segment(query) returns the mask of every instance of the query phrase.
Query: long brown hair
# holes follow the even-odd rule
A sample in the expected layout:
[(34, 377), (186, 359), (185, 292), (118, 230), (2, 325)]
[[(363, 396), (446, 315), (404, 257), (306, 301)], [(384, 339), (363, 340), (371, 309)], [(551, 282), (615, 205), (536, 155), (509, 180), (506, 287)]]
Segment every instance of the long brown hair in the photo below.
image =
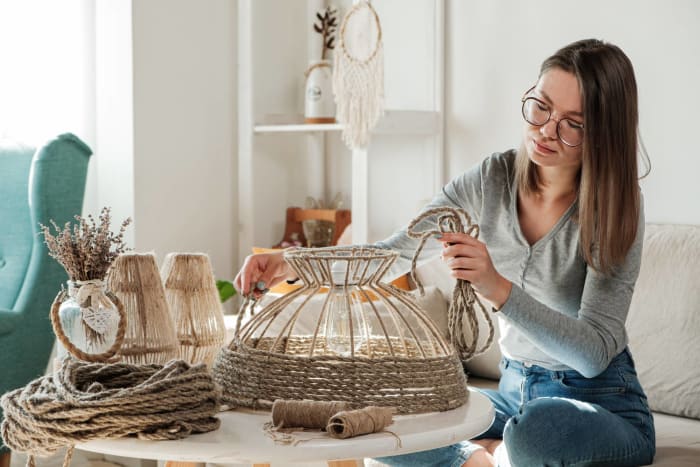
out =
[[(628, 57), (617, 46), (594, 39), (576, 41), (560, 49), (541, 64), (540, 76), (550, 69), (556, 68), (573, 74), (577, 77), (583, 101), (584, 127), (584, 138), (582, 146), (582, 163), (579, 175), (577, 220), (579, 225), (582, 254), (587, 264), (597, 270), (607, 274), (624, 260), (637, 234), (640, 206), (637, 159), (637, 144), (638, 114), (637, 87), (633, 67)], [(522, 148), (517, 155), (515, 172), (518, 186), (526, 194), (536, 193), (541, 189), (536, 168)]]

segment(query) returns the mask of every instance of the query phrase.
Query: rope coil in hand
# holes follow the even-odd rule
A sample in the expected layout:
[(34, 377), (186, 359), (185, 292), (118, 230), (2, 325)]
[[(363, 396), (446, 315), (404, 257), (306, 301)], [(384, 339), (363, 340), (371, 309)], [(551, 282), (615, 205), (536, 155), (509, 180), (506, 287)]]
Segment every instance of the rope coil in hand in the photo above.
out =
[[(494, 334), (494, 325), (486, 309), (477, 296), (470, 282), (458, 278), (448, 312), (448, 333), (450, 341), (458, 352), (461, 359), (465, 361), (486, 351), (492, 345)], [(424, 291), (423, 286), (415, 272), (418, 258), (428, 238), (436, 234), (449, 233), (464, 233), (478, 238), (479, 230), (478, 225), (473, 223), (468, 213), (464, 209), (449, 207), (438, 207), (424, 211), (410, 223), (407, 229), (407, 235), (412, 238), (420, 240), (412, 259), (411, 270), (411, 277), (423, 295)], [(486, 321), (489, 331), (486, 341), (482, 347), (477, 348), (480, 335), (476, 307), (479, 308)], [(422, 231), (414, 230), (421, 222), (437, 215), (437, 229)], [(464, 331), (464, 322), (465, 316), (473, 338), (468, 341)]]
[(205, 365), (190, 365), (181, 360), (173, 360), (165, 365), (100, 364), (83, 362), (67, 357), (53, 376), (47, 376), (36, 379), (24, 387), (7, 393), (0, 400), (5, 417), (1, 429), (2, 437), (6, 445), (15, 451), (29, 453), (28, 465), (34, 466), (33, 455), (48, 456), (63, 447), (70, 446), (63, 465), (69, 465), (73, 445), (91, 440), (133, 436), (148, 440), (171, 440), (184, 438), (193, 433), (202, 433), (218, 429), (220, 422), (215, 416), (219, 409), (220, 393)]

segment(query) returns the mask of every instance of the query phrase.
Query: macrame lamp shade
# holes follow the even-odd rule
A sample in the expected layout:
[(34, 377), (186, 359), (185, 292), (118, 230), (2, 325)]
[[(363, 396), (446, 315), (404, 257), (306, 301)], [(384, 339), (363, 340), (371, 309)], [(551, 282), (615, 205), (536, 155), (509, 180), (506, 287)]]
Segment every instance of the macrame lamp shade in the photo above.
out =
[(127, 320), (127, 330), (119, 354), (124, 363), (143, 364), (152, 363), (163, 364), (178, 356), (178, 344), (176, 334), (165, 297), (164, 291), (155, 257), (152, 253), (141, 253), (129, 252), (118, 256), (109, 273), (109, 288), (123, 303)]
[(225, 329), (222, 309), (211, 264), (208, 255), (199, 253), (170, 253), (165, 259), (161, 272), (167, 302), (174, 322), (179, 345), (179, 357), (191, 364), (198, 363), (212, 364), (216, 355), (224, 343)]
[[(285, 252), (285, 258), (303, 282), (303, 286), (271, 302), (244, 325), (238, 324), (233, 342), (219, 353), (213, 369), (215, 378), (223, 389), (223, 402), (227, 405), (270, 408), (275, 399), (300, 400), (328, 400), (348, 402), (354, 406), (392, 406), (399, 413), (415, 413), (450, 410), (461, 405), (467, 400), (466, 380), (460, 360), (431, 321), (408, 293), (381, 282), (381, 278), (397, 257), (397, 252), (369, 247), (332, 247), (315, 249), (293, 249)], [(311, 333), (300, 332), (300, 321), (315, 323)]]

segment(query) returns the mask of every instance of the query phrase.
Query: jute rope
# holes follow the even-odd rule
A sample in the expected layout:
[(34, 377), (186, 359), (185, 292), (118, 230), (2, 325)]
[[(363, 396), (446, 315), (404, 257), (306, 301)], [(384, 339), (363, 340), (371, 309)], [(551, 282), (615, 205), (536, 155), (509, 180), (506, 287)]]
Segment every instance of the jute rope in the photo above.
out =
[(317, 68), (332, 68), (330, 63), (326, 61), (321, 61), (323, 62), (318, 62), (308, 67), (308, 68), (304, 73), (305, 78), (307, 81), (312, 71)]
[(115, 340), (111, 347), (103, 353), (97, 354), (93, 354), (85, 352), (74, 345), (66, 335), (61, 324), (59, 314), (59, 310), (61, 303), (65, 300), (66, 294), (66, 290), (61, 290), (57, 295), (53, 302), (50, 312), (51, 323), (55, 334), (60, 342), (70, 354), (79, 359), (88, 362), (110, 362), (115, 360), (114, 357), (121, 347), (124, 340), (126, 330), (127, 322), (126, 316), (122, 302), (112, 293), (108, 291), (105, 294), (115, 305), (119, 314), (119, 323)]
[[(269, 437), (277, 443), (294, 445), (313, 439), (322, 439), (317, 437), (305, 439), (294, 436), (292, 432), (305, 431), (326, 431), (330, 437), (340, 439), (380, 432), (393, 423), (392, 414), (396, 411), (392, 408), (371, 406), (352, 410), (352, 404), (336, 401), (319, 401), (277, 400), (273, 403), (272, 412), (272, 422), (265, 424), (264, 430)], [(386, 431), (397, 438), (399, 445), (401, 441), (394, 433)]]
[(95, 439), (105, 439), (132, 436), (148, 440), (170, 440), (183, 438), (193, 433), (201, 433), (218, 429), (220, 421), (213, 416), (218, 412), (220, 393), (204, 365), (191, 366), (182, 361), (174, 360), (165, 365), (99, 364), (81, 362), (66, 356), (55, 375), (38, 378), (22, 388), (6, 393), (0, 401), (5, 417), (1, 427), (4, 443), (14, 451), (29, 453), (27, 466), (34, 466), (34, 456), (47, 456), (68, 445), (64, 466), (69, 466), (72, 448), (75, 444)]
[[(465, 361), (486, 351), (492, 345), (494, 334), (494, 325), (488, 312), (476, 295), (472, 286), (468, 281), (457, 279), (451, 303), (448, 312), (448, 330), (450, 342), (454, 345), (459, 354), (461, 359)], [(439, 207), (424, 211), (410, 223), (407, 229), (407, 235), (412, 238), (420, 240), (412, 259), (411, 276), (422, 294), (424, 293), (423, 285), (415, 273), (418, 258), (428, 238), (434, 235), (449, 232), (459, 232), (478, 238), (479, 228), (477, 224), (473, 224), (468, 213), (463, 209), (448, 207)], [(486, 341), (482, 347), (477, 348), (480, 335), (476, 307), (480, 310), (486, 321), (489, 331)], [(414, 229), (423, 221), (437, 215), (437, 229), (418, 232)], [(471, 340), (467, 339), (464, 332), (464, 320), (466, 316), (471, 333)]]
[(325, 428), (330, 418), (338, 413), (351, 409), (351, 404), (340, 401), (320, 401), (298, 400), (283, 400), (279, 399), (273, 402), (272, 411), (272, 423), (277, 428)]
[(372, 343), (376, 350), (375, 358), (320, 355), (310, 358), (305, 356), (311, 340), (310, 336), (286, 338), (285, 345), (289, 354), (271, 350), (275, 338), (259, 339), (256, 349), (244, 344), (222, 349), (213, 366), (214, 379), (223, 388), (222, 403), (232, 407), (249, 407), (257, 409), (271, 409), (273, 402), (278, 399), (332, 401), (342, 401), (361, 406), (383, 406), (396, 407), (399, 414), (420, 413), (451, 410), (462, 405), (467, 401), (466, 378), (461, 363), (455, 354), (423, 359), (415, 347), (412, 357), (392, 357), (383, 338)]

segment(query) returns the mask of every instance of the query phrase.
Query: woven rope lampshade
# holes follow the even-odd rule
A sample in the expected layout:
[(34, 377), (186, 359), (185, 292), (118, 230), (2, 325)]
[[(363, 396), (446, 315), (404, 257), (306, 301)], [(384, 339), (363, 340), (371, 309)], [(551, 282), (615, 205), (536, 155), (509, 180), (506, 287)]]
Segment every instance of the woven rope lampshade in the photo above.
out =
[[(344, 401), (359, 407), (370, 405), (395, 407), (398, 414), (449, 410), (462, 405), (467, 399), (466, 381), (460, 360), (432, 322), (418, 306), (412, 295), (380, 281), (397, 256), (397, 252), (369, 247), (332, 247), (315, 249), (293, 249), (285, 252), (285, 258), (303, 282), (303, 286), (269, 303), (244, 325), (238, 327), (231, 343), (219, 353), (213, 369), (215, 378), (223, 389), (223, 401), (226, 405), (269, 408), (276, 399)], [(302, 332), (301, 321), (314, 323), (312, 332)]]
[(109, 273), (109, 288), (123, 303), (127, 319), (127, 328), (123, 343), (118, 354), (123, 362), (137, 364), (155, 363), (164, 364), (170, 360), (178, 357), (178, 344), (176, 334), (165, 297), (164, 291), (155, 257), (152, 253), (141, 253), (129, 252), (118, 256)]
[(167, 302), (174, 322), (179, 343), (179, 357), (191, 364), (198, 363), (211, 364), (224, 342), (225, 330), (222, 308), (211, 264), (208, 255), (200, 253), (171, 253), (166, 256), (161, 272)]

